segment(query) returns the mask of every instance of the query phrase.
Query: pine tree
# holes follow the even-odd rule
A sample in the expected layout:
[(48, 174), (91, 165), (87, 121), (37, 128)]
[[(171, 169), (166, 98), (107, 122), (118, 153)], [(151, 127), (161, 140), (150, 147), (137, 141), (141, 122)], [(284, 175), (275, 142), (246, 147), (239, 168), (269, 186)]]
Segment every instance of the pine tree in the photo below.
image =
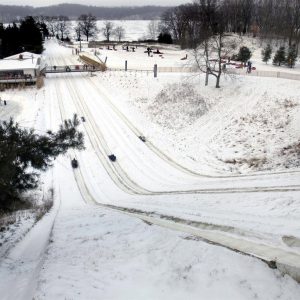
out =
[(272, 46), (271, 48), (270, 44), (268, 44), (265, 49), (262, 50), (262, 61), (266, 63), (266, 65), (271, 58), (272, 52)]
[(36, 22), (33, 17), (29, 16), (22, 20), (20, 26), (19, 31), (20, 29), (20, 38), (22, 45), (22, 49), (23, 47), (25, 51), (33, 52), (38, 54), (42, 53), (43, 49), (43, 37), (39, 26)]
[(295, 65), (297, 58), (297, 52), (296, 47), (297, 46), (293, 45), (288, 49), (288, 52), (286, 60), (286, 64), (291, 68), (293, 68)]
[(46, 170), (50, 167), (53, 161), (58, 155), (63, 154), (70, 148), (78, 149), (80, 150), (84, 148), (83, 141), (83, 133), (76, 131), (79, 124), (77, 116), (75, 114), (73, 120), (66, 120), (56, 133), (49, 131), (44, 134), (36, 134), (33, 129), (24, 129), (12, 120), (0, 123), (0, 212), (10, 210), (17, 203), (21, 203), (21, 193), (36, 188), (38, 185), (39, 173)]
[(286, 57), (285, 48), (284, 46), (281, 46), (277, 51), (275, 55), (273, 60), (273, 64), (275, 65), (282, 66), (280, 65), (286, 61)]
[(244, 46), (240, 48), (238, 55), (238, 61), (240, 61), (244, 63), (245, 63), (250, 59), (252, 55), (250, 49)]
[(171, 34), (167, 32), (161, 32), (158, 37), (158, 41), (159, 43), (172, 44), (173, 42)]

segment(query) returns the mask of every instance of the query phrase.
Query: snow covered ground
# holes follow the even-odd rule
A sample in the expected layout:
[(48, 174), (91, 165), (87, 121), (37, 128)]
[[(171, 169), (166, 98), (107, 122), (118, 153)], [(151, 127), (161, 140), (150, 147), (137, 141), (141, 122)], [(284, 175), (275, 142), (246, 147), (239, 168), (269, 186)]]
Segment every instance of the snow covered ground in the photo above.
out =
[[(164, 299), (299, 299), (300, 285), (288, 276), (270, 268), (261, 261), (203, 241), (191, 235), (144, 222), (140, 219), (102, 206), (104, 204), (133, 211), (159, 219), (181, 222), (212, 232), (239, 239), (241, 243), (251, 241), (300, 255), (300, 209), (299, 166), (294, 153), (279, 154), (299, 140), (299, 83), (286, 80), (239, 77), (222, 81), (222, 89), (214, 90), (212, 81), (209, 87), (204, 88), (203, 77), (189, 74), (159, 74), (158, 78), (147, 72), (110, 72), (91, 77), (86, 74), (48, 75), (42, 90), (6, 91), (0, 95), (9, 100), (6, 113), (0, 106), (1, 116), (13, 114), (22, 126), (34, 126), (36, 130), (57, 129), (60, 122), (76, 113), (87, 120), (80, 126), (86, 137), (86, 150), (79, 153), (71, 152), (68, 156), (58, 159), (52, 172), (43, 178), (44, 185), (55, 189), (55, 207), (20, 243), (0, 260), (1, 290), (2, 299)], [(79, 64), (71, 50), (50, 40), (46, 45), (45, 56), (49, 65)], [(79, 170), (72, 171), (69, 160), (75, 155), (79, 161)], [(134, 54), (142, 67), (143, 59), (147, 65), (145, 55), (142, 51)], [(117, 156), (117, 163), (111, 163), (106, 156), (113, 153)], [(173, 66), (180, 62), (180, 54), (173, 57)], [(139, 134), (146, 136), (146, 144), (139, 139)], [(182, 96), (179, 88), (183, 83), (185, 88)], [(249, 164), (250, 157), (253, 163), (260, 159), (257, 165)], [(168, 66), (172, 66), (172, 58), (168, 57)], [(117, 66), (117, 59), (111, 58)]]

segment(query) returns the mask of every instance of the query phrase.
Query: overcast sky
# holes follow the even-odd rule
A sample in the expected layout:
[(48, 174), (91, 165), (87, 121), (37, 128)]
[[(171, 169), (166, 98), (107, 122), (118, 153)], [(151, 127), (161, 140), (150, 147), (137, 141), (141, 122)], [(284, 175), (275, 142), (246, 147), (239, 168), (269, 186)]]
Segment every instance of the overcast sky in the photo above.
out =
[(130, 6), (159, 5), (172, 6), (181, 4), (186, 3), (192, 2), (192, 0), (32, 0), (28, 1), (20, 0), (0, 0), (0, 4), (7, 5), (28, 5), (37, 7), (40, 6), (48, 6), (57, 4), (62, 3), (73, 3), (86, 5), (107, 6)]

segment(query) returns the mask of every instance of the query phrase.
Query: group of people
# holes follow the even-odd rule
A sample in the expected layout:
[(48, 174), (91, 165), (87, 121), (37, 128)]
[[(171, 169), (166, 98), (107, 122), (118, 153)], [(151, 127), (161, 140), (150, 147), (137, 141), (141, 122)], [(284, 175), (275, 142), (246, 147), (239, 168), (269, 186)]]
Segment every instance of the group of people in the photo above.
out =
[[(79, 49), (75, 48), (75, 55), (79, 55), (80, 51)], [(74, 54), (74, 49), (72, 49), (72, 54)]]
[(147, 47), (147, 50), (144, 52), (148, 54), (148, 56), (151, 56), (151, 53), (155, 54), (159, 54), (162, 55), (163, 54), (157, 47), (156, 51), (152, 51), (154, 50), (150, 47)]
[(252, 69), (252, 62), (249, 60), (247, 63), (247, 73), (251, 73)]
[(127, 44), (126, 46), (122, 46), (122, 49), (127, 51), (128, 52), (129, 52), (129, 48), (131, 48), (131, 51), (134, 52), (135, 52), (135, 51), (137, 47), (138, 46), (133, 47), (135, 46), (129, 47)]

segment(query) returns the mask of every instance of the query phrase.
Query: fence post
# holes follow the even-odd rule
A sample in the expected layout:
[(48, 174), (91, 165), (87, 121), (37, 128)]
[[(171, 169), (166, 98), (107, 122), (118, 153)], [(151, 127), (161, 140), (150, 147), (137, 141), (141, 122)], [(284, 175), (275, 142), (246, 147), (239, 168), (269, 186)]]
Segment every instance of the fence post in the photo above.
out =
[(154, 67), (154, 78), (157, 78), (157, 71), (158, 67), (157, 69), (157, 64), (155, 64)]
[(128, 69), (128, 64), (126, 59), (125, 64), (125, 71), (129, 70)]
[(105, 65), (107, 61), (107, 55), (105, 58)]

